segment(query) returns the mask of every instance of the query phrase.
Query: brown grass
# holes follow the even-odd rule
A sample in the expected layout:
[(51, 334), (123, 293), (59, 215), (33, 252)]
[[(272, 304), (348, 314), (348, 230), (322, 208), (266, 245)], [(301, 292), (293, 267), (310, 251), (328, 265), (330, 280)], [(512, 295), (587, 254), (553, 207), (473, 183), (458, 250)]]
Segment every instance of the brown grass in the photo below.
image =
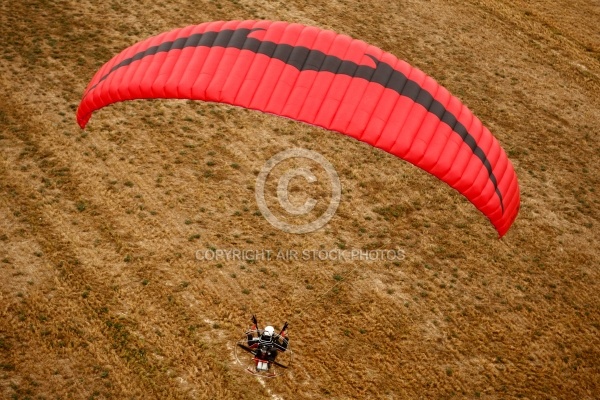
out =
[[(597, 26), (600, 10), (593, 2), (519, 1), (418, 2), (301, 0), (292, 2), (243, 0), (162, 2), (130, 1), (83, 2), (32, 0), (0, 3), (0, 154), (0, 397), (7, 398), (456, 398), (600, 398), (599, 212), (600, 36)], [(297, 21), (343, 32), (378, 45), (426, 71), (463, 100), (497, 136), (515, 164), (522, 190), (522, 212), (504, 240), (498, 241), (490, 224), (463, 198), (433, 178), (399, 160), (344, 137), (276, 117), (220, 105), (178, 101), (148, 101), (114, 105), (96, 114), (85, 133), (77, 127), (73, 115), (87, 82), (98, 67), (125, 46), (168, 29), (209, 20), (250, 18)], [(336, 166), (344, 189), (340, 210), (325, 228), (309, 235), (282, 234), (257, 215), (254, 197), (255, 174), (274, 153), (294, 146), (318, 150)], [(286, 377), (261, 383), (235, 365), (231, 346), (254, 311), (265, 322), (280, 324), (288, 318), (296, 357), (294, 368)], [(403, 248), (407, 258), (400, 263), (306, 262), (198, 262), (194, 251), (209, 248), (345, 248)]]

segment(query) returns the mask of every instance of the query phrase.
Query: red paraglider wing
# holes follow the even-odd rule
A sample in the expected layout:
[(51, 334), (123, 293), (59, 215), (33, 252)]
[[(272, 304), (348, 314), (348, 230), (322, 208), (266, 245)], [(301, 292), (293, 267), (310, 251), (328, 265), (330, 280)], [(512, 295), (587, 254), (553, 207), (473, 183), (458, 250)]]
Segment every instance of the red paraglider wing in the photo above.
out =
[(362, 41), (319, 28), (283, 22), (259, 21), (221, 21), (187, 27), (162, 34), (133, 45), (116, 56), (100, 69), (89, 84), (77, 111), (78, 124), (84, 128), (94, 111), (112, 103), (133, 99), (162, 98), (192, 99), (226, 103), (288, 117), (345, 134), (395, 155), (431, 173), (460, 192), (490, 219), (501, 237), (505, 234), (515, 219), (520, 205), (519, 187), (513, 167), (499, 143), (466, 106), (424, 73), (392, 55)]

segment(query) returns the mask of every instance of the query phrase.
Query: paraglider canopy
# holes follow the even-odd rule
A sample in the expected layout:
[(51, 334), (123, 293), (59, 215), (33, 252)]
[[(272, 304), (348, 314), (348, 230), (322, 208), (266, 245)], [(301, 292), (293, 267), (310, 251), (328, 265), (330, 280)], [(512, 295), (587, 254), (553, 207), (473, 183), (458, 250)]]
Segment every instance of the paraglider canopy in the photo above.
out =
[(77, 111), (77, 121), (83, 129), (94, 111), (112, 103), (135, 99), (158, 98), (192, 99), (225, 103), (279, 115), (315, 125), (347, 135), (393, 154), (429, 172), (460, 192), (492, 222), (501, 237), (505, 234), (516, 218), (520, 202), (519, 189), (515, 172), (503, 149), (485, 126), (459, 100), (421, 71), (374, 46), (331, 31), (303, 25), (268, 21), (217, 21), (170, 31), (140, 42), (126, 49), (105, 64), (90, 81)]

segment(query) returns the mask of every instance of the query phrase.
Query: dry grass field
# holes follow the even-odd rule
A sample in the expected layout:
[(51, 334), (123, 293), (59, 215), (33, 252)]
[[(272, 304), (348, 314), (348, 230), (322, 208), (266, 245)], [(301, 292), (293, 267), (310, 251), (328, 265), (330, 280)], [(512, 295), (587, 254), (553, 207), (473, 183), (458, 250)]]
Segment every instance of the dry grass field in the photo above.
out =
[[(399, 1), (365, 0), (274, 0), (140, 1), (0, 0), (0, 399), (246, 399), (347, 398), (424, 399), (461, 398), (600, 399), (600, 204), (600, 4), (596, 1), (419, 0)], [(289, 120), (228, 106), (187, 101), (138, 101), (113, 105), (97, 112), (84, 132), (75, 124), (75, 112), (85, 87), (97, 69), (120, 50), (145, 38), (173, 28), (214, 20), (259, 19), (294, 21), (334, 30), (370, 42), (422, 69), (464, 101), (502, 143), (518, 173), (522, 197), (521, 212), (509, 233), (499, 241), (491, 224), (461, 195), (412, 165), (346, 137)], [(343, 186), (341, 205), (332, 220), (322, 229), (304, 236), (284, 233), (271, 226), (258, 211), (253, 191), (257, 174), (270, 156), (294, 146), (319, 151), (335, 166)], [(251, 313), (279, 327), (287, 319), (295, 357), (293, 368), (283, 377), (264, 381), (244, 372), (234, 360), (232, 344), (248, 326)], [(400, 262), (332, 261), (199, 261), (196, 250), (225, 249), (403, 249), (406, 257)]]

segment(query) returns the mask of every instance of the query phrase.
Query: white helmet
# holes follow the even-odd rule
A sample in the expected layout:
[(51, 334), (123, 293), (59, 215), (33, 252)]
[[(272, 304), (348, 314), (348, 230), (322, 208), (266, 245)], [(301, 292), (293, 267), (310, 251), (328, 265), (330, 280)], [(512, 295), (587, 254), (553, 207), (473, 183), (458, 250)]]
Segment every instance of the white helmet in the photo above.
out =
[(274, 329), (273, 326), (266, 326), (263, 333), (265, 336), (272, 337), (274, 333)]

